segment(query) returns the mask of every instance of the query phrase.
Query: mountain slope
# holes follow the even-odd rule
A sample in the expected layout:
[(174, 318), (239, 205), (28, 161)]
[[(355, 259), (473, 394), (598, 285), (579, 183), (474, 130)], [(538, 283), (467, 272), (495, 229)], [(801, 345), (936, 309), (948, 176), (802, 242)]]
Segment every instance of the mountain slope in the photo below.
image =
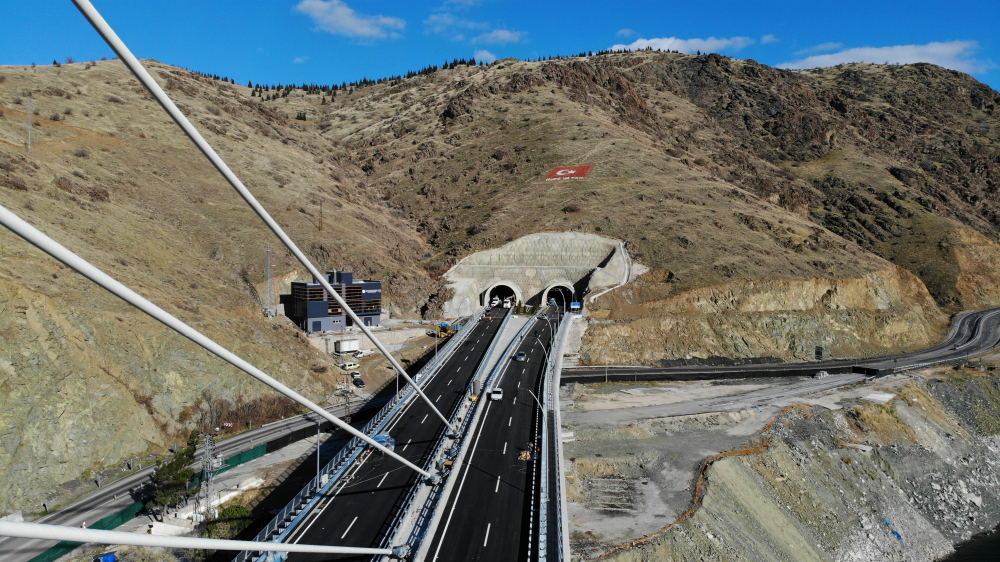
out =
[[(347, 269), (385, 282), (387, 307), (394, 315), (434, 315), (447, 295), (439, 276), (462, 257), (536, 231), (587, 231), (622, 239), (647, 274), (591, 304), (580, 356), (586, 363), (657, 362), (712, 355), (805, 358), (816, 344), (842, 355), (921, 347), (941, 336), (950, 312), (1000, 303), (997, 108), (1000, 95), (969, 77), (933, 66), (850, 65), (813, 71), (786, 71), (725, 57), (642, 52), (538, 62), (500, 61), (494, 65), (448, 69), (325, 95), (297, 89), (267, 102), (245, 88), (151, 61), (151, 72), (277, 220), (320, 267)], [(275, 274), (289, 280), (302, 271), (117, 60), (57, 67), (0, 68), (0, 200), (38, 227), (160, 305), (296, 388), (320, 398), (332, 388), (329, 364), (284, 321), (263, 319), (247, 285), (261, 284), (265, 242), (275, 247)], [(47, 487), (132, 455), (162, 449), (183, 433), (210, 398), (257, 397), (264, 389), (59, 266), (5, 231), (0, 233), (0, 436), (0, 471), (20, 487), (0, 490), (0, 509), (36, 506)], [(545, 182), (549, 169), (564, 165), (593, 165), (586, 180)], [(23, 150), (27, 95), (36, 109), (33, 153)]]

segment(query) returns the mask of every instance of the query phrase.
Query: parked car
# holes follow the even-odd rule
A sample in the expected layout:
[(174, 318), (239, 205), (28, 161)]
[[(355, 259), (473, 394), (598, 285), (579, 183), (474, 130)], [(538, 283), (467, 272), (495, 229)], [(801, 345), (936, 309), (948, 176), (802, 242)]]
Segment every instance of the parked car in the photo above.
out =
[(365, 388), (365, 384), (363, 380), (359, 377), (354, 377), (352, 383), (358, 388)]
[(359, 368), (361, 366), (357, 363), (353, 362), (345, 362), (338, 366), (344, 370), (349, 371), (354, 370)]
[(515, 361), (517, 361), (521, 362), (526, 361), (527, 356), (525, 352), (524, 351), (520, 351), (516, 354), (515, 359)]

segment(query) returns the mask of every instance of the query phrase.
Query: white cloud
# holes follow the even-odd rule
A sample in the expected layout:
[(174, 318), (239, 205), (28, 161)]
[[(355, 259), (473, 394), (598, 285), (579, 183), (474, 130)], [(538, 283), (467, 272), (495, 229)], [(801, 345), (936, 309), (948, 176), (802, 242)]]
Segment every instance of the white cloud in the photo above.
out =
[(631, 37), (637, 33), (633, 30), (628, 28), (624, 28), (619, 30), (616, 35), (623, 38), (627, 38)]
[(516, 43), (520, 41), (526, 36), (526, 32), (513, 31), (501, 29), (497, 29), (480, 35), (473, 39), (472, 43), (476, 44), (480, 43), (489, 44), (499, 44)]
[(358, 14), (341, 0), (303, 0), (295, 7), (296, 11), (309, 15), (313, 20), (317, 28), (338, 35), (370, 39), (380, 39), (388, 37), (398, 37), (396, 30), (401, 30), (405, 28), (405, 21), (398, 18), (379, 15), (371, 16)]
[(706, 39), (695, 38), (691, 39), (682, 39), (674, 37), (667, 38), (639, 39), (628, 45), (620, 44), (612, 46), (610, 50), (641, 50), (650, 47), (654, 50), (658, 49), (663, 51), (674, 50), (684, 53), (694, 53), (698, 51), (703, 53), (712, 52), (718, 52), (724, 50), (739, 50), (755, 42), (748, 37), (742, 37), (722, 38), (710, 37)]
[(766, 35), (762, 36), (760, 42), (763, 44), (768, 44), (775, 43), (780, 41), (775, 35), (771, 34)]
[(815, 46), (800, 50), (795, 52), (796, 55), (801, 55), (813, 53), (818, 53), (835, 50), (843, 47), (843, 43), (839, 42), (826, 42)]
[[(489, 25), (483, 22), (478, 22), (459, 18), (455, 18), (451, 13), (440, 13), (432, 14), (423, 22), (428, 32), (437, 34), (454, 33), (457, 29), (474, 30), (483, 30), (488, 29)], [(464, 36), (459, 36), (464, 40)]]
[(494, 63), (497, 59), (497, 56), (489, 51), (484, 49), (476, 50), (474, 54), (474, 58), (478, 61), (482, 61), (488, 64)]
[(978, 46), (976, 41), (953, 41), (951, 42), (934, 42), (923, 45), (902, 45), (883, 47), (865, 47), (848, 49), (834, 53), (812, 56), (778, 65), (779, 68), (800, 69), (834, 66), (838, 64), (853, 62), (910, 64), (921, 62), (930, 63), (954, 70), (970, 73), (984, 72), (989, 65), (971, 58)]
[(297, 57), (292, 61), (296, 64), (300, 64), (303, 63), (307, 61), (308, 57)]

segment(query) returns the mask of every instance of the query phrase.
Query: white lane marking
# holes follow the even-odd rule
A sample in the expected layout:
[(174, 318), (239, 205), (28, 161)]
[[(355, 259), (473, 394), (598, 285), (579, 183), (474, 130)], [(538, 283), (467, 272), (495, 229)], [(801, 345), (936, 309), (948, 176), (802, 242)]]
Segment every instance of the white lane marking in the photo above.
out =
[(378, 489), (387, 477), (388, 476), (388, 472), (385, 473), (385, 474), (379, 482), (377, 486), (376, 486)]
[(457, 369), (456, 367), (456, 373), (459, 372), (460, 372), (461, 368), (461, 367), (460, 365)]
[(509, 420), (508, 427), (512, 426), (511, 425), (512, 419), (512, 415)]
[(522, 374), (525, 374), (526, 370), (526, 368), (522, 369)]
[(488, 524), (488, 525), (484, 541), (483, 546), (484, 547), (487, 545), (491, 524)]
[(348, 484), (347, 482), (343, 482), (336, 490), (333, 495), (329, 496), (324, 505), (312, 514), (313, 520), (303, 529), (299, 533), (298, 538), (291, 542), (296, 544), (304, 537), (312, 526), (317, 522), (328, 507), (334, 503), (334, 499), (346, 488)]
[(468, 360), (468, 356), (464, 356), (466, 357), (462, 360), (464, 361), (467, 361)]
[(358, 518), (358, 516), (356, 516), (340, 538), (342, 539), (346, 537), (346, 535), (353, 526), (353, 525), (356, 521)]
[(451, 385), (451, 384), (453, 380), (454, 379), (452, 379), (448, 381), (447, 385)]
[(404, 446), (402, 450), (403, 451), (405, 451), (408, 446), (412, 440), (413, 439), (411, 439), (407, 441), (407, 442)]
[(439, 395), (437, 399), (436, 398), (435, 403), (437, 403), (441, 397), (443, 395)]
[(508, 444), (509, 443), (505, 442), (502, 454), (504, 454), (506, 453), (506, 449)]
[(495, 489), (495, 493), (499, 492), (498, 491), (500, 480), (500, 476), (498, 475), (496, 484)]
[(422, 421), (421, 422), (422, 425), (426, 420), (429, 415), (430, 414), (426, 414)]
[(478, 446), (479, 439), (486, 422), (493, 401), (487, 403), (486, 409), (480, 422), (480, 427), (468, 459), (465, 463), (465, 472), (458, 487), (452, 507), (450, 511), (441, 535), (441, 539), (435, 552), (432, 562), (437, 560), (441, 547), (443, 546), (445, 537), (460, 496), (474, 456)]

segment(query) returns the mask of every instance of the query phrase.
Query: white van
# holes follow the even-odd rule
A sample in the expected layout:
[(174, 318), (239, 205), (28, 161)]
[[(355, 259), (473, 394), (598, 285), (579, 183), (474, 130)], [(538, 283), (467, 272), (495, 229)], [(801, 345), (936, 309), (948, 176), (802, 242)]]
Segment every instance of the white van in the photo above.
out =
[(489, 397), (491, 401), (497, 401), (502, 400), (503, 396), (503, 392), (501, 388), (496, 387), (491, 390)]
[(347, 362), (342, 364), (338, 366), (344, 370), (349, 371), (358, 369), (361, 366), (357, 363), (353, 362)]

